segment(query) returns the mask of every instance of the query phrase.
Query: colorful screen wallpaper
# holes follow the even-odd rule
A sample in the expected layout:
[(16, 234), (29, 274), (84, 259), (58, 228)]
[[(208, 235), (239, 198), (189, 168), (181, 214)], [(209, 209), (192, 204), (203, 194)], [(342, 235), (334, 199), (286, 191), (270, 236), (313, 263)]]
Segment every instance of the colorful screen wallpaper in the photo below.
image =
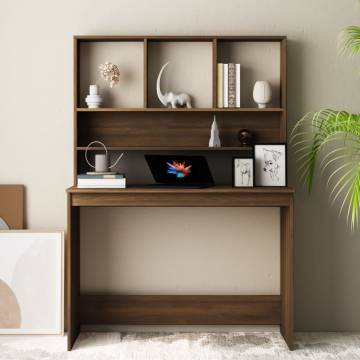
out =
[(173, 160), (172, 163), (167, 162), (167, 171), (166, 169), (167, 174), (174, 175), (178, 178), (184, 178), (188, 176), (191, 172), (191, 165), (186, 166), (185, 160), (184, 162), (178, 162), (175, 160)]

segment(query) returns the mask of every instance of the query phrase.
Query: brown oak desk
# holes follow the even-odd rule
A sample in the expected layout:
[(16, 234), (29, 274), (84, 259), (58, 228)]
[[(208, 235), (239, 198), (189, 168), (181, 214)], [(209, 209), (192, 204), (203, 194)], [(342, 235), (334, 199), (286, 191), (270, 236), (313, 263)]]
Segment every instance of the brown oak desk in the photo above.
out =
[[(68, 349), (71, 349), (80, 331), (80, 324), (105, 324), (196, 325), (208, 324), (221, 325), (229, 324), (280, 325), (281, 332), (289, 348), (293, 348), (293, 188), (237, 188), (217, 186), (205, 189), (159, 189), (138, 187), (123, 189), (79, 189), (75, 187), (68, 188), (68, 215), (67, 268), (68, 279), (67, 284), (67, 303)], [(194, 296), (182, 295), (166, 296), (80, 295), (80, 208), (89, 206), (150, 207), (281, 207), (281, 295), (248, 295)]]

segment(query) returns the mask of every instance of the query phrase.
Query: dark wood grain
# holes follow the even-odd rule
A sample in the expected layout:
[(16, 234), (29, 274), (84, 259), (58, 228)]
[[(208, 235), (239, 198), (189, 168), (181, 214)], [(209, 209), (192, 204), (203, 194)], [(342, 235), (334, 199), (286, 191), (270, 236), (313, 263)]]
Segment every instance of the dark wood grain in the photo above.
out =
[[(233, 188), (229, 186), (204, 189), (153, 189), (140, 187), (123, 189), (78, 189), (74, 187), (68, 189), (67, 294), (68, 349), (71, 349), (79, 333), (81, 323), (176, 324), (280, 324), (281, 332), (291, 350), (293, 346), (293, 188)], [(93, 140), (103, 141), (113, 150), (141, 151), (150, 150), (191, 150), (208, 151), (209, 128), (216, 112), (223, 148), (213, 151), (249, 151), (239, 147), (238, 130), (245, 128), (253, 132), (256, 142), (265, 143), (286, 142), (287, 135), (286, 58), (286, 36), (128, 36), (86, 35), (74, 36), (74, 185), (78, 173), (86, 170), (83, 154), (86, 145)], [(257, 206), (272, 206), (281, 207), (281, 296), (124, 296), (82, 295), (80, 304), (80, 210), (81, 206)], [(144, 108), (105, 108), (95, 109), (79, 108), (80, 46), (82, 42), (115, 42), (134, 41), (144, 43)], [(176, 42), (211, 42), (213, 48), (212, 55), (213, 70), (212, 75), (212, 107), (187, 109), (148, 108), (148, 46), (167, 41)], [(254, 108), (216, 109), (216, 65), (221, 47), (232, 47), (231, 42), (277, 42), (281, 44), (280, 65), (280, 107), (262, 109)]]
[(146, 37), (144, 40), (144, 50), (143, 54), (144, 58), (144, 70), (143, 88), (144, 86), (143, 93), (143, 105), (145, 109), (148, 107), (148, 75), (147, 77), (148, 71), (148, 41)]
[(280, 84), (281, 82), (280, 91), (281, 107), (283, 111), (281, 115), (280, 134), (280, 142), (287, 142), (287, 41), (285, 37), (281, 42), (280, 66)]
[(253, 296), (229, 295), (212, 296), (204, 295), (147, 295), (143, 296), (105, 295), (80, 295), (80, 315), (82, 324), (95, 324), (166, 325), (273, 325), (280, 324), (280, 296), (276, 295), (272, 296), (261, 295)]
[(169, 112), (167, 113), (176, 112), (186, 113), (201, 112), (240, 112), (238, 113), (245, 112), (256, 112), (260, 113), (269, 112), (282, 112), (285, 110), (281, 108), (266, 108), (262, 109), (256, 108), (247, 108), (191, 108), (190, 109), (186, 108), (77, 108), (77, 112), (95, 112), (99, 113), (106, 112)]
[[(252, 152), (252, 147), (229, 147), (231, 146), (225, 147), (226, 146), (218, 147), (200, 147), (202, 146), (189, 147), (183, 148), (185, 147), (154, 147), (156, 146), (150, 147), (143, 146), (135, 147), (136, 146), (123, 147), (119, 146), (115, 147), (113, 146), (109, 147), (108, 145), (107, 150), (118, 151), (126, 150), (129, 151), (182, 151), (186, 150), (189, 151), (204, 151), (209, 152), (227, 151), (248, 152)], [(90, 151), (101, 151), (104, 149), (101, 147), (92, 147), (87, 150)], [(85, 151), (88, 147), (77, 147), (76, 150), (79, 151)]]
[(201, 35), (197, 36), (172, 36), (174, 35), (166, 36), (156, 36), (150, 35), (136, 36), (100, 35), (78, 35), (73, 37), (80, 41), (86, 42), (117, 41), (143, 41), (145, 37), (150, 41), (192, 41), (196, 42), (201, 41), (210, 41), (214, 39), (225, 41), (251, 41), (258, 42), (271, 41), (269, 42), (277, 41), (281, 41), (286, 37), (281, 35), (257, 35), (233, 36), (211, 35), (205, 36)]
[(294, 318), (294, 294), (293, 296), (294, 288), (294, 263), (293, 259), (294, 253), (293, 235), (294, 237), (293, 220), (294, 216), (293, 195), (290, 195), (289, 202), (289, 206), (281, 208), (281, 246), (280, 250), (281, 252), (281, 294), (282, 298), (281, 307), (281, 327), (280, 325), (281, 332), (290, 350), (293, 349)]
[(72, 194), (72, 206), (124, 206), (135, 207), (139, 206), (148, 207), (231, 207), (235, 206), (262, 207), (279, 207), (288, 206), (290, 199), (289, 192), (280, 192), (264, 191), (260, 188), (253, 191), (243, 191), (239, 188), (227, 188), (216, 187), (209, 189), (164, 189), (142, 188), (112, 189), (78, 189), (74, 188), (69, 190)]
[[(213, 113), (197, 112), (187, 113), (185, 117), (182, 112), (174, 112), (146, 113), (140, 112), (118, 113), (109, 112), (105, 113), (89, 112), (91, 113), (79, 113), (78, 119), (77, 140), (78, 147), (84, 147), (90, 142), (96, 140), (104, 142), (107, 146), (142, 147), (183, 147), (184, 149), (194, 147), (208, 147), (210, 129), (213, 118)], [(274, 143), (279, 142), (280, 124), (281, 119), (278, 113), (266, 112), (252, 112), (246, 113), (222, 112), (217, 115), (217, 121), (221, 135), (221, 140), (224, 147), (236, 147), (240, 145), (238, 134), (239, 130), (246, 128), (253, 133), (257, 142), (268, 143)]]
[(71, 350), (80, 331), (79, 297), (80, 287), (80, 209), (72, 206), (72, 194), (68, 192), (68, 220), (67, 229), (66, 258), (67, 270), (66, 274), (67, 278), (66, 286), (67, 294), (67, 300), (66, 305), (68, 340), (68, 350)]
[(215, 110), (218, 106), (217, 101), (217, 53), (217, 39), (213, 39), (212, 48), (212, 85), (213, 83), (212, 92), (212, 106)]

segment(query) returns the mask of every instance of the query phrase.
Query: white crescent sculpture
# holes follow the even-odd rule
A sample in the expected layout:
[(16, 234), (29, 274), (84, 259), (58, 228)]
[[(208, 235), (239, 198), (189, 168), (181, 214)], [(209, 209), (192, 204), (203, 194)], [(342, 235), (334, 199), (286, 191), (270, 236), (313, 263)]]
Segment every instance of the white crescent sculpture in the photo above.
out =
[(165, 68), (169, 63), (168, 61), (166, 64), (164, 64), (160, 71), (158, 75), (156, 86), (157, 90), (157, 94), (160, 101), (164, 106), (173, 108), (184, 107), (191, 108), (191, 100), (189, 95), (185, 93), (175, 94), (172, 92), (168, 92), (164, 94), (162, 93), (160, 85), (161, 79), (162, 74)]

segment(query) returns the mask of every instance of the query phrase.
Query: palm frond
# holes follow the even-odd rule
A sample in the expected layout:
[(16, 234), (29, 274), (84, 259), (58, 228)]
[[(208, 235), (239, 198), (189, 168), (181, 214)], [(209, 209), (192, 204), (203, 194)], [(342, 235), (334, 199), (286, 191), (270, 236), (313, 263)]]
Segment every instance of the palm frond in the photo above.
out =
[(294, 151), (299, 165), (298, 169), (300, 176), (300, 180), (304, 182), (309, 192), (312, 190), (316, 169), (319, 168), (322, 175), (328, 176), (327, 186), (331, 188), (330, 195), (332, 203), (336, 203), (338, 199), (342, 198), (342, 202), (340, 208), (340, 214), (345, 206), (347, 206), (348, 220), (352, 229), (358, 224), (359, 218), (360, 190), (360, 114), (351, 114), (344, 111), (336, 111), (328, 109), (313, 113), (309, 113), (297, 122), (291, 134), (290, 144)]
[(360, 27), (358, 26), (348, 26), (340, 33), (339, 38), (338, 45), (340, 52), (340, 53), (345, 54), (355, 55), (360, 54)]

